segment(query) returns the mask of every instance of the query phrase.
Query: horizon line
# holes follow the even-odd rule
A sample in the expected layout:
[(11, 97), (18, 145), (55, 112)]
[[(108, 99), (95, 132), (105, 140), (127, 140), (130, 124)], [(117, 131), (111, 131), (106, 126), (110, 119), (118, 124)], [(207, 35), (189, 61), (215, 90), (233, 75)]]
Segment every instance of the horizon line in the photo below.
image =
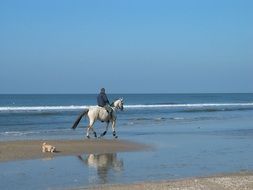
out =
[[(111, 93), (106, 93), (109, 94), (113, 95), (116, 94), (137, 94), (135, 95), (142, 94), (252, 94), (253, 92), (115, 92)], [(94, 93), (88, 92), (90, 93), (0, 93), (0, 95), (92, 95), (100, 93), (98, 92)]]

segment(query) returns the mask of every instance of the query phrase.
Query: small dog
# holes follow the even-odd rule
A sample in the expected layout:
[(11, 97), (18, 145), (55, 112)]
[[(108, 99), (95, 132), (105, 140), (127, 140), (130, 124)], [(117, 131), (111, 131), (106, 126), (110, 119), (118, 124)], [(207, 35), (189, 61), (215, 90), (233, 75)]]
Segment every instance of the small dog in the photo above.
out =
[(50, 145), (45, 142), (42, 144), (42, 151), (43, 153), (47, 152), (51, 152), (52, 153), (56, 151), (56, 148), (54, 146)]

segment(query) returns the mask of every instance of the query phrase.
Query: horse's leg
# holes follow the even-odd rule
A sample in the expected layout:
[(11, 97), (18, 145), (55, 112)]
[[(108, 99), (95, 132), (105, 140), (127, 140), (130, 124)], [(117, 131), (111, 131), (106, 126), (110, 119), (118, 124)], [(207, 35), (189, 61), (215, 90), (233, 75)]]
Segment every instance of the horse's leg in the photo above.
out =
[(116, 134), (115, 128), (116, 124), (116, 120), (113, 120), (112, 122), (112, 126), (113, 134), (114, 138), (118, 138), (118, 136)]
[(95, 138), (96, 137), (97, 137), (96, 133), (93, 128), (94, 123), (95, 121), (94, 120), (90, 120), (89, 124), (87, 128), (87, 133), (86, 134), (87, 138), (90, 138), (89, 133), (90, 128), (93, 132)]
[(89, 138), (91, 137), (89, 135), (90, 125), (87, 126), (86, 137)]
[(93, 132), (94, 137), (97, 138), (97, 135), (93, 127), (91, 127), (91, 129)]
[(109, 124), (109, 121), (105, 123), (107, 123), (106, 126), (106, 130), (99, 136), (102, 137), (107, 133), (107, 132)]
[(89, 133), (89, 132), (91, 129), (93, 133), (95, 138), (97, 138), (97, 135), (93, 128), (94, 127), (89, 125), (87, 128), (87, 135), (86, 133), (87, 138), (90, 138)]

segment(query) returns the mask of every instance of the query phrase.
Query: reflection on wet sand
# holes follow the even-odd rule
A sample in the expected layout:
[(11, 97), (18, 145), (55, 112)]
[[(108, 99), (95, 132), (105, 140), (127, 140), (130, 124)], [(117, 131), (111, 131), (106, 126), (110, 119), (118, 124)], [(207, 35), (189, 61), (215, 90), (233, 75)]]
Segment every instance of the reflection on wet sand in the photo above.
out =
[(122, 171), (123, 169), (123, 160), (117, 158), (117, 154), (115, 153), (108, 153), (104, 154), (92, 154), (80, 156), (77, 157), (90, 168), (95, 169), (96, 171), (96, 173), (90, 173), (90, 181), (96, 182), (97, 180), (98, 179), (100, 183), (107, 183), (108, 181), (108, 173), (111, 171), (117, 172), (117, 173)]

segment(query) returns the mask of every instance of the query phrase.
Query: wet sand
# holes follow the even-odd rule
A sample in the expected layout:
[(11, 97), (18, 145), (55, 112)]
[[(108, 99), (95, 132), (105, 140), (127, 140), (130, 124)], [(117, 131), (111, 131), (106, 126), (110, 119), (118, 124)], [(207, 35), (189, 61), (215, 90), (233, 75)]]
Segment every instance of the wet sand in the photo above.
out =
[(78, 155), (86, 153), (106, 153), (123, 152), (138, 151), (148, 149), (148, 146), (128, 141), (120, 140), (95, 139), (95, 140), (88, 139), (86, 140), (49, 140), (45, 142), (52, 145), (56, 147), (56, 152), (52, 153), (47, 153), (49, 152), (43, 153), (42, 150), (42, 143), (46, 141), (38, 140), (14, 141), (0, 142), (0, 162), (19, 160), (38, 159), (59, 156)]
[(243, 172), (245, 173), (239, 173), (226, 175), (222, 175), (209, 177), (203, 177), (195, 178), (180, 180), (169, 181), (151, 182), (146, 182), (133, 184), (123, 185), (122, 184), (116, 185), (106, 185), (94, 187), (80, 188), (76, 188), (71, 190), (144, 190), (142, 189), (149, 190), (253, 190), (253, 173), (249, 173)]
[[(122, 140), (112, 140), (101, 139), (97, 140), (49, 140), (45, 142), (56, 146), (57, 152), (53, 153), (42, 153), (41, 148), (43, 141), (38, 140), (14, 141), (0, 142), (0, 162), (12, 161), (16, 160), (39, 159), (58, 156), (77, 155), (85, 153), (107, 153), (135, 151), (148, 150), (150, 147), (140, 144)], [(253, 172), (239, 172), (234, 174), (227, 174), (208, 177), (200, 177), (185, 179), (150, 182), (144, 182), (129, 184), (117, 184), (109, 185), (111, 184), (88, 187), (75, 187), (71, 190), (138, 190), (146, 189), (145, 190), (208, 190), (253, 190)]]

